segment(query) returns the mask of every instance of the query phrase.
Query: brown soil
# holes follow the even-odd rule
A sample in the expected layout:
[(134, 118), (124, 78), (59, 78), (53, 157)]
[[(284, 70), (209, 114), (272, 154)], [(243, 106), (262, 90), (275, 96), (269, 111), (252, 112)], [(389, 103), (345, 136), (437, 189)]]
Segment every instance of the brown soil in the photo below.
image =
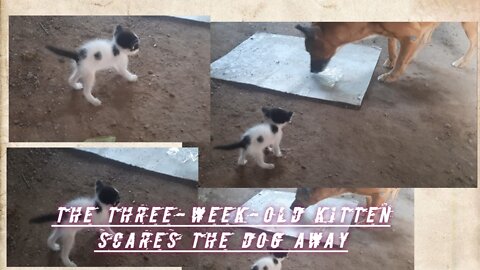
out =
[[(117, 141), (208, 141), (209, 137), (210, 94), (209, 87), (210, 31), (208, 24), (198, 23), (167, 17), (32, 17), (10, 17), (9, 55), (10, 137), (10, 141), (83, 141), (89, 138), (101, 136), (116, 136)], [(129, 27), (140, 37), (140, 51), (138, 56), (130, 57), (129, 69), (140, 77), (137, 82), (129, 83), (114, 72), (104, 71), (97, 73), (93, 94), (104, 103), (96, 108), (85, 100), (81, 91), (74, 90), (66, 83), (71, 71), (70, 61), (55, 55), (45, 49), (45, 45), (51, 44), (68, 49), (75, 49), (86, 41), (95, 38), (110, 38), (117, 23)]]
[[(368, 269), (372, 270), (379, 269), (414, 269), (414, 238), (413, 189), (402, 189), (394, 203), (395, 216), (392, 220), (392, 227), (372, 230), (367, 228), (350, 228), (349, 240), (347, 240), (348, 254), (324, 254), (290, 253), (283, 263), (283, 269)], [(265, 253), (247, 253), (243, 254), (209, 254), (202, 257), (199, 269), (206, 270), (224, 270), (249, 269), (255, 261), (265, 255)], [(262, 189), (212, 189), (206, 188), (199, 190), (199, 200), (209, 205), (225, 205), (240, 206)], [(233, 231), (237, 234), (231, 237), (231, 243), (240, 243), (244, 233), (248, 231), (260, 233), (261, 231), (253, 229), (240, 229)], [(286, 238), (281, 244), (290, 247), (294, 245), (296, 238)], [(364, 205), (364, 197), (347, 195), (345, 197), (354, 198)], [(296, 190), (288, 190), (294, 192)]]
[[(223, 144), (236, 141), (245, 130), (263, 119), (260, 108), (264, 106), (276, 106), (293, 110), (296, 114), (291, 125), (285, 128), (283, 141), (284, 157), (279, 159), (269, 156), (268, 160), (275, 162), (276, 168), (270, 171), (260, 169), (251, 160), (244, 169), (236, 166), (238, 151), (225, 152), (211, 150), (211, 145), (205, 145), (201, 162), (201, 187), (283, 187), (314, 186), (335, 187), (344, 186), (371, 187), (475, 187), (477, 183), (476, 166), (477, 124), (476, 109), (477, 103), (476, 60), (465, 69), (451, 68), (450, 63), (460, 57), (468, 47), (468, 41), (459, 23), (444, 23), (434, 32), (432, 42), (419, 53), (399, 81), (387, 84), (378, 82), (375, 78), (386, 71), (381, 65), (387, 57), (386, 38), (378, 37), (362, 43), (379, 45), (383, 50), (361, 108), (353, 108), (239, 84), (212, 79), (212, 145)], [(217, 60), (251, 35), (258, 31), (300, 36), (293, 23), (212, 23), (212, 61)]]
[[(7, 266), (62, 266), (58, 252), (49, 251), (46, 241), (50, 233), (50, 227), (47, 223), (43, 224), (29, 224), (29, 219), (36, 216), (57, 211), (57, 206), (78, 197), (94, 195), (94, 184), (96, 180), (102, 180), (110, 184), (119, 190), (122, 205), (136, 205), (145, 204), (158, 206), (165, 205), (174, 205), (183, 209), (188, 209), (197, 204), (197, 190), (192, 181), (183, 180), (157, 174), (102, 158), (95, 155), (74, 150), (66, 149), (8, 149), (7, 198)], [(197, 262), (195, 254), (112, 254), (92, 253), (98, 242), (98, 234), (87, 229), (77, 234), (76, 243), (71, 254), (70, 258), (80, 266), (195, 266)], [(124, 232), (123, 228), (113, 228), (118, 232)], [(185, 240), (191, 241), (190, 236), (185, 233)], [(124, 230), (128, 232), (133, 230)]]

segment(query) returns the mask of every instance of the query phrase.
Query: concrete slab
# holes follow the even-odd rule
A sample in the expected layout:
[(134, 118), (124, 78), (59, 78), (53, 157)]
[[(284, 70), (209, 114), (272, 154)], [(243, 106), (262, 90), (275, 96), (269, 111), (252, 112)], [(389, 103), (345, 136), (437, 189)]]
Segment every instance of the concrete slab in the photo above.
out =
[(317, 74), (310, 73), (310, 58), (304, 47), (304, 38), (266, 33), (256, 33), (236, 47), (226, 55), (211, 64), (211, 77), (219, 79), (258, 86), (266, 89), (329, 101), (345, 103), (357, 106), (361, 105), (380, 55), (381, 48), (355, 44), (349, 44), (342, 47), (332, 59), (324, 72)]
[(198, 148), (178, 148), (172, 147), (170, 148), (76, 148), (79, 150), (96, 154), (103, 157), (121, 162), (130, 165), (142, 168), (151, 171), (189, 180), (198, 181)]

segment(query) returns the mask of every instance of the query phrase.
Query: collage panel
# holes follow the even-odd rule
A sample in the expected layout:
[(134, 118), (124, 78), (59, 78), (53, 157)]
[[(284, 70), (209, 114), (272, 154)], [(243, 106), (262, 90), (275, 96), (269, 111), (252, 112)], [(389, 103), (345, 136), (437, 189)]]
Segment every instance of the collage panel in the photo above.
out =
[[(131, 207), (135, 210), (143, 206), (156, 207), (176, 206), (187, 213), (197, 204), (198, 148), (78, 148), (74, 149), (58, 148), (9, 148), (7, 154), (7, 266), (36, 267), (59, 266), (122, 266), (126, 267), (143, 266), (172, 266), (195, 267), (197, 263), (197, 254), (167, 253), (126, 252), (130, 249), (125, 246), (130, 237), (135, 237), (135, 248), (144, 233), (173, 232), (164, 228), (146, 227), (111, 227), (114, 233), (123, 233), (124, 238), (119, 238), (119, 253), (97, 253), (103, 238), (101, 234), (110, 227), (89, 227), (85, 224), (71, 223), (69, 219), (62, 219), (61, 224), (56, 221), (61, 212), (57, 211), (58, 207), (81, 207), (84, 215), (86, 207), (97, 207), (90, 224), (97, 225), (111, 224), (120, 225), (115, 218), (110, 224), (104, 220), (112, 207)], [(183, 234), (184, 238), (175, 248), (184, 249), (189, 246), (191, 234), (188, 228), (173, 228), (175, 232)], [(81, 225), (86, 227), (50, 227), (56, 224)], [(185, 217), (180, 217), (175, 221), (181, 224), (187, 223), (189, 214)], [(112, 250), (113, 242), (106, 247)]]
[[(449, 269), (474, 260), (464, 256), (459, 264), (457, 254), (475, 253), (465, 245), (467, 232), (479, 222), (471, 210), (477, 207), (458, 195), (442, 198), (440, 191), (477, 189), (478, 63), (478, 23), (452, 20), (447, 22), (301, 22), (210, 22), (210, 16), (147, 15), (121, 16), (11, 16), (1, 13), (7, 17), (8, 79), (5, 136), (5, 198), (5, 254), (5, 267), (126, 267), (139, 267), (199, 270), (379, 269), (424, 269), (417, 256), (425, 244), (416, 241), (429, 239), (436, 257), (452, 257)], [(418, 219), (419, 212), (432, 226), (428, 236)], [(422, 197), (431, 190), (440, 192), (429, 198)], [(430, 203), (431, 213), (419, 206)], [(464, 215), (472, 215), (469, 223), (462, 219)], [(140, 14), (129, 9), (126, 14)]]
[(202, 187), (340, 187), (477, 187), (477, 23), (445, 22), (441, 23), (361, 22), (311, 23), (232, 23), (214, 22), (211, 26), (212, 141), (202, 153), (200, 180)]
[(209, 16), (187, 17), (143, 16), (9, 16), (9, 23), (9, 142), (81, 142), (85, 141), (158, 142), (192, 142), (209, 140), (210, 99), (209, 80), (210, 41)]
[[(250, 207), (250, 211), (257, 210), (257, 213), (264, 213), (264, 209), (272, 207), (276, 210), (270, 227), (261, 222), (247, 211), (244, 215), (250, 218), (241, 228), (228, 228), (221, 231), (233, 233), (229, 240), (230, 248), (236, 249), (245, 244), (248, 232), (256, 235), (251, 242), (252, 249), (258, 249), (261, 245), (260, 251), (251, 253), (246, 252), (233, 254), (205, 254), (199, 262), (199, 269), (204, 270), (237, 269), (275, 270), (286, 269), (414, 269), (414, 202), (413, 189), (394, 189), (394, 194), (387, 189), (365, 188), (361, 189), (317, 188), (310, 189), (310, 196), (305, 196), (305, 190), (301, 189), (222, 188), (200, 188), (199, 193), (199, 203), (209, 206)], [(361, 215), (356, 222), (354, 217), (348, 228), (334, 228), (327, 225), (340, 225), (341, 214), (335, 213), (335, 223), (317, 223), (317, 209), (324, 207), (335, 207), (339, 210), (343, 207), (368, 207), (369, 198), (376, 198), (388, 193), (383, 199), (394, 206), (394, 212), (387, 227), (370, 227), (364, 223), (367, 215)], [(280, 215), (289, 222), (288, 209), (282, 214), (282, 208), (297, 207), (300, 200), (308, 198), (311, 202), (305, 204), (306, 211), (294, 228), (291, 223), (283, 223), (279, 221)], [(306, 251), (292, 252), (301, 241), (305, 247), (312, 244), (313, 234), (323, 234), (317, 242), (318, 247), (309, 249), (315, 253)], [(271, 248), (274, 244), (274, 235), (279, 233), (285, 234), (279, 248)], [(330, 236), (334, 239), (333, 248), (327, 247)], [(266, 242), (262, 245), (261, 234), (266, 235)], [(347, 234), (345, 242), (338, 239)], [(303, 232), (305, 241), (298, 240)], [(327, 220), (330, 214), (326, 212), (323, 215)], [(286, 224), (291, 227), (281, 227)], [(315, 225), (311, 227), (300, 226)]]

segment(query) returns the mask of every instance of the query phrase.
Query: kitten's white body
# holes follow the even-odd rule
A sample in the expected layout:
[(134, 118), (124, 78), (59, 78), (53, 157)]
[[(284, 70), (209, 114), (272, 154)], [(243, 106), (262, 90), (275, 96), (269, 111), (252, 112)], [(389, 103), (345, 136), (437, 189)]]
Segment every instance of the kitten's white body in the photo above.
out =
[[(241, 148), (240, 151), (240, 155), (238, 161), (238, 165), (245, 165), (247, 162), (246, 156), (252, 156), (259, 166), (265, 169), (272, 169), (275, 167), (274, 164), (264, 162), (264, 149), (271, 147), (276, 157), (282, 157), (280, 146), (283, 134), (282, 128), (283, 129), (284, 124), (275, 124), (276, 127), (278, 127), (278, 131), (275, 133), (272, 132), (271, 123), (262, 123), (248, 129), (242, 136), (242, 138), (248, 135), (251, 139), (250, 145), (245, 149)], [(261, 142), (257, 139), (261, 138), (263, 139)]]
[(255, 262), (251, 268), (251, 269), (260, 270), (265, 270), (263, 269), (270, 270), (281, 270), (282, 268), (282, 262), (284, 258), (277, 258), (272, 255), (269, 256), (261, 258)]
[[(69, 255), (74, 245), (76, 233), (84, 229), (85, 228), (79, 227), (58, 227), (53, 229), (53, 230), (47, 241), (48, 247), (54, 251), (61, 251), (61, 259), (65, 266), (69, 266), (73, 267), (77, 265), (74, 262), (70, 260)], [(92, 224), (97, 225), (107, 225), (109, 217), (109, 206), (103, 204), (94, 198), (81, 197), (73, 200), (67, 203), (64, 207), (80, 207), (84, 210), (88, 207), (95, 207), (96, 202), (101, 206), (102, 210), (98, 213), (95, 211), (92, 212), (92, 218), (91, 216)], [(115, 233), (108, 227), (103, 227), (98, 229), (101, 230), (103, 229), (112, 234)], [(61, 245), (57, 244), (57, 240), (61, 240)], [(79, 225), (83, 223), (75, 223)], [(69, 224), (67, 223), (61, 223), (64, 224)]]
[[(79, 90), (83, 89), (83, 93), (88, 102), (96, 106), (101, 105), (101, 101), (92, 95), (92, 91), (95, 81), (95, 73), (98, 71), (113, 68), (118, 73), (130, 82), (136, 81), (139, 77), (133, 74), (128, 71), (128, 55), (131, 54), (128, 50), (123, 49), (117, 45), (114, 38), (113, 40), (99, 39), (90, 41), (81, 46), (80, 49), (85, 49), (87, 53), (86, 58), (81, 60), (78, 64), (73, 60), (73, 71), (69, 79), (69, 83), (74, 89)], [(119, 50), (119, 55), (114, 55), (112, 49), (115, 44)], [(100, 51), (101, 60), (97, 60), (94, 55)], [(82, 83), (79, 82), (80, 79)]]

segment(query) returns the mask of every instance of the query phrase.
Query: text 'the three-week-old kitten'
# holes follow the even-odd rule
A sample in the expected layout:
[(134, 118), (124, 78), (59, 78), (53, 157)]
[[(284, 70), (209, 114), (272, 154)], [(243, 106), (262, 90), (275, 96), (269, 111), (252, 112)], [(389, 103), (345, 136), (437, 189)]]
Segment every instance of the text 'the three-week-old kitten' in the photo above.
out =
[(97, 39), (89, 41), (84, 44), (76, 51), (71, 51), (58, 48), (51, 46), (46, 46), (46, 48), (58, 55), (73, 59), (73, 72), (68, 80), (69, 84), (75, 89), (80, 91), (83, 87), (83, 93), (88, 102), (96, 106), (101, 105), (101, 101), (92, 95), (92, 91), (95, 80), (95, 73), (98, 71), (112, 68), (122, 76), (131, 82), (136, 81), (138, 77), (128, 71), (128, 56), (135, 54), (139, 51), (139, 40), (138, 36), (129, 30), (125, 29), (118, 25), (115, 29), (112, 40), (101, 39)]
[(264, 149), (267, 148), (272, 147), (276, 157), (281, 157), (282, 155), (280, 147), (280, 143), (283, 135), (282, 129), (286, 124), (291, 122), (293, 112), (284, 110), (279, 108), (262, 108), (262, 111), (268, 122), (255, 125), (246, 131), (242, 136), (240, 141), (228, 145), (214, 146), (215, 149), (227, 150), (240, 149), (240, 155), (238, 161), (238, 165), (245, 165), (247, 161), (246, 157), (249, 156), (253, 157), (259, 166), (265, 169), (274, 169), (274, 164), (264, 162)]
[[(86, 197), (81, 197), (68, 202), (64, 207), (81, 207), (84, 212), (87, 207), (95, 207), (96, 209), (91, 218), (93, 225), (108, 225), (109, 213), (109, 208), (112, 206), (117, 206), (120, 200), (119, 192), (114, 188), (110, 186), (104, 185), (101, 181), (97, 181), (95, 188), (95, 196), (90, 198)], [(76, 233), (84, 229), (80, 227), (55, 227), (47, 240), (47, 244), (50, 249), (54, 251), (60, 251), (62, 263), (66, 266), (77, 266), (74, 262), (70, 260), (69, 255), (74, 245)], [(58, 212), (56, 213), (48, 214), (30, 219), (30, 223), (56, 222), (58, 218)], [(61, 224), (69, 219), (69, 214), (62, 216), (62, 223), (56, 223)], [(112, 235), (115, 233), (108, 227), (101, 227), (105, 230)], [(75, 223), (75, 225), (81, 225), (83, 224)], [(61, 241), (59, 246), (57, 240)], [(82, 212), (82, 216), (86, 214)]]

